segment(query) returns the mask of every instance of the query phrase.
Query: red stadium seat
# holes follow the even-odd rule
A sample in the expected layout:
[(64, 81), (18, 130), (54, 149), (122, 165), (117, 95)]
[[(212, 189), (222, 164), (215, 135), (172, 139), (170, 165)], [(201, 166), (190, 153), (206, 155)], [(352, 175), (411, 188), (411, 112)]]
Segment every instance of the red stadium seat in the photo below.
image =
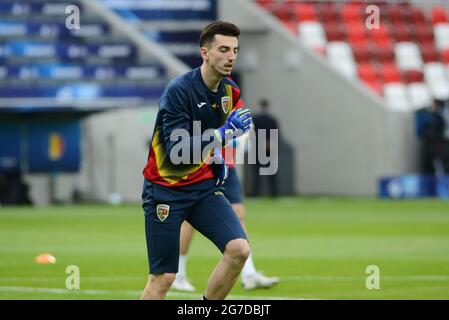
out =
[(340, 23), (332, 22), (328, 23), (324, 25), (325, 30), (327, 39), (329, 41), (343, 41), (347, 38), (346, 37), (345, 33)]
[(379, 61), (380, 62), (384, 64), (387, 63), (391, 63), (395, 61), (395, 57), (394, 50), (392, 45), (383, 44), (375, 46), (373, 46), (373, 54)]
[(435, 62), (440, 62), (440, 56), (437, 49), (436, 48), (434, 43), (433, 42), (431, 43), (427, 43), (422, 45), (421, 48), (421, 52), (423, 60), (424, 63)]
[(397, 5), (390, 5), (388, 8), (388, 14), (390, 18), (390, 21), (394, 24), (402, 22), (404, 22), (404, 18), (403, 9), (401, 6)]
[(403, 78), (407, 84), (415, 83), (419, 83), (424, 82), (424, 76), (422, 72), (417, 70), (407, 70), (403, 72)]
[(419, 43), (423, 45), (427, 43), (433, 43), (434, 41), (434, 33), (432, 25), (427, 23), (421, 23), (415, 25), (416, 31), (416, 38)]
[(368, 43), (366, 36), (366, 27), (360, 22), (355, 22), (347, 24), (346, 25), (346, 29), (348, 41), (353, 45), (367, 45)]
[(404, 25), (400, 24), (402, 25), (396, 25), (394, 28), (392, 33), (396, 40), (396, 42), (413, 41), (414, 39), (411, 29), (408, 26)]
[(283, 25), (293, 33), (296, 34), (298, 33), (298, 24), (296, 22), (290, 21), (282, 21)]
[(378, 81), (368, 81), (362, 80), (364, 84), (376, 93), (377, 95), (382, 96), (382, 91), (383, 91), (382, 87), (379, 83)]
[(410, 16), (412, 23), (414, 23), (416, 25), (426, 23), (426, 18), (424, 13), (422, 9), (418, 7), (414, 6), (410, 8)]
[(443, 62), (447, 64), (449, 64), (449, 49), (444, 49), (446, 50), (443, 50), (442, 54), (443, 58)]
[(377, 82), (378, 77), (376, 68), (373, 64), (369, 63), (363, 63), (358, 65), (358, 73), (361, 80), (368, 82)]
[(294, 5), (294, 9), (295, 15), (297, 20), (301, 22), (304, 21), (316, 21), (318, 20), (315, 9), (314, 5), (311, 4), (297, 3)]
[(281, 20), (287, 21), (295, 19), (295, 15), (292, 9), (290, 4), (286, 3), (281, 3), (273, 2), (266, 7), (265, 8), (269, 11), (275, 16)]
[(435, 6), (431, 9), (432, 17), (432, 22), (433, 24), (442, 23), (447, 23), (449, 22), (448, 15), (444, 7), (440, 6)]
[(353, 54), (355, 59), (358, 64), (369, 63), (372, 59), (372, 55), (368, 46), (364, 45), (354, 45), (352, 46)]
[(359, 3), (344, 3), (341, 8), (340, 11), (341, 17), (344, 22), (348, 23), (357, 22), (361, 22), (363, 14), (362, 9), (362, 5)]
[(396, 64), (392, 63), (387, 63), (389, 64), (385, 64), (381, 65), (380, 72), (380, 76), (384, 84), (385, 83), (400, 83), (401, 81), (401, 76)]
[(391, 45), (392, 43), (390, 36), (389, 30), (388, 29), (385, 25), (381, 25), (381, 29), (373, 29), (368, 31), (367, 33), (368, 35), (375, 44), (380, 44)]
[(323, 3), (319, 3), (318, 2), (317, 7), (319, 10), (321, 18), (321, 21), (326, 22), (324, 23), (331, 22), (337, 23), (339, 20), (338, 12), (336, 7), (334, 3), (332, 2), (325, 2)]

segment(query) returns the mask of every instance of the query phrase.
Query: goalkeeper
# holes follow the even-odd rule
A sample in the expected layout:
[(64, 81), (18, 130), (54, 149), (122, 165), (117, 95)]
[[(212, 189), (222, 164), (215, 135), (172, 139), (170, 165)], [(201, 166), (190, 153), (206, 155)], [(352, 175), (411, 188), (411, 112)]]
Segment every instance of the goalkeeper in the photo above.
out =
[[(251, 115), (248, 109), (236, 109), (240, 96), (240, 90), (235, 83), (228, 79), (236, 60), (238, 49), (239, 28), (231, 23), (220, 21), (215, 21), (206, 26), (200, 36), (200, 50), (203, 61), (201, 67), (193, 70), (171, 81), (162, 94), (147, 163), (143, 173), (145, 178), (142, 197), (145, 214), (145, 229), (150, 272), (147, 284), (142, 294), (141, 299), (163, 299), (175, 279), (178, 268), (181, 223), (185, 220), (211, 240), (223, 255), (210, 277), (203, 298), (208, 299), (224, 299), (229, 293), (236, 281), (250, 252), (250, 248), (244, 231), (232, 207), (223, 195), (222, 186), (228, 175), (228, 168), (219, 150), (237, 136), (249, 131), (251, 124)], [(213, 162), (204, 161), (202, 155), (208, 155), (212, 157)], [(194, 159), (198, 148), (201, 153), (197, 164)], [(194, 135), (199, 124), (200, 135)]]
[[(241, 188), (240, 183), (234, 163), (233, 154), (233, 146), (229, 145), (225, 149), (232, 149), (224, 151), (226, 162), (229, 168), (229, 176), (224, 185), (225, 188), (224, 195), (231, 204), (246, 232), (245, 217), (245, 208), (243, 204)], [(187, 269), (186, 264), (188, 251), (194, 234), (194, 229), (188, 222), (184, 222), (181, 227), (180, 254), (178, 272), (175, 280), (172, 286), (172, 289), (194, 293), (195, 289), (188, 279), (187, 274)], [(252, 254), (250, 254), (241, 273), (241, 280), (244, 289), (251, 290), (261, 288), (269, 288), (279, 283), (279, 277), (265, 277), (262, 273), (257, 271), (255, 267)], [(241, 98), (237, 107), (243, 107), (244, 104)]]

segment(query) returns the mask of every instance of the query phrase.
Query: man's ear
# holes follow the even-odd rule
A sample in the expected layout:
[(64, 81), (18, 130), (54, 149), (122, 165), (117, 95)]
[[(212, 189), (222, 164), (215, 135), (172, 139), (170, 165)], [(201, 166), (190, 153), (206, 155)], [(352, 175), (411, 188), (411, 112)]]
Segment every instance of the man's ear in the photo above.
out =
[(201, 47), (200, 49), (200, 53), (202, 58), (207, 61), (208, 59), (208, 49), (205, 47)]

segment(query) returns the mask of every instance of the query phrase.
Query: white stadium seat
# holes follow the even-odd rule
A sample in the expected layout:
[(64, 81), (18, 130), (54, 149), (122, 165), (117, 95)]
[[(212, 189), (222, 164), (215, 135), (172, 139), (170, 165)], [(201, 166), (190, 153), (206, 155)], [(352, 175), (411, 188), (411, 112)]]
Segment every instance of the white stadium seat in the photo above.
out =
[(405, 112), (410, 111), (410, 103), (407, 97), (407, 92), (406, 88), (404, 84), (396, 83), (390, 83), (385, 85), (384, 86), (384, 95), (387, 106), (391, 109), (395, 111), (401, 111)]
[(327, 58), (332, 67), (333, 67), (344, 75), (350, 78), (358, 78), (357, 69), (352, 50), (348, 43), (344, 42), (336, 41), (334, 42), (329, 42), (327, 46)]
[(408, 84), (407, 89), (408, 96), (410, 103), (411, 107), (415, 110), (423, 108), (432, 105), (432, 97), (430, 93), (429, 89), (427, 85), (423, 83), (413, 83), (409, 85)]
[(421, 53), (417, 44), (410, 42), (400, 42), (395, 45), (395, 52), (396, 62), (400, 70), (422, 70), (423, 62), (422, 58)]
[(439, 23), (434, 26), (434, 33), (436, 45), (440, 50), (447, 49), (449, 49), (449, 23)]
[(306, 21), (298, 24), (298, 32), (301, 42), (307, 47), (313, 49), (323, 49), (326, 47), (327, 41), (326, 37), (325, 32), (321, 23), (313, 21)]
[(429, 86), (431, 94), (434, 98), (443, 99), (449, 99), (449, 79), (446, 68), (442, 63), (432, 62), (434, 63), (429, 63), (424, 65), (424, 76), (426, 84)]

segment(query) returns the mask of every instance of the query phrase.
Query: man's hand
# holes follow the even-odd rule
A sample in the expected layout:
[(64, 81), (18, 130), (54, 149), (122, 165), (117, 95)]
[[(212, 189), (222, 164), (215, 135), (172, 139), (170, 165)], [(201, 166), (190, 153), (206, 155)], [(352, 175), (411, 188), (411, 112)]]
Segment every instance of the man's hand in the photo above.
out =
[(243, 109), (237, 109), (231, 113), (223, 126), (215, 130), (217, 137), (220, 141), (222, 145), (226, 145), (231, 140), (242, 135), (250, 130), (252, 118), (250, 109), (247, 108)]
[(215, 176), (217, 178), (216, 185), (219, 186), (223, 185), (226, 181), (228, 177), (229, 173), (229, 169), (223, 157), (222, 156), (221, 151), (219, 148), (215, 148), (214, 151), (213, 157), (211, 158), (211, 162), (208, 164), (211, 166)]

